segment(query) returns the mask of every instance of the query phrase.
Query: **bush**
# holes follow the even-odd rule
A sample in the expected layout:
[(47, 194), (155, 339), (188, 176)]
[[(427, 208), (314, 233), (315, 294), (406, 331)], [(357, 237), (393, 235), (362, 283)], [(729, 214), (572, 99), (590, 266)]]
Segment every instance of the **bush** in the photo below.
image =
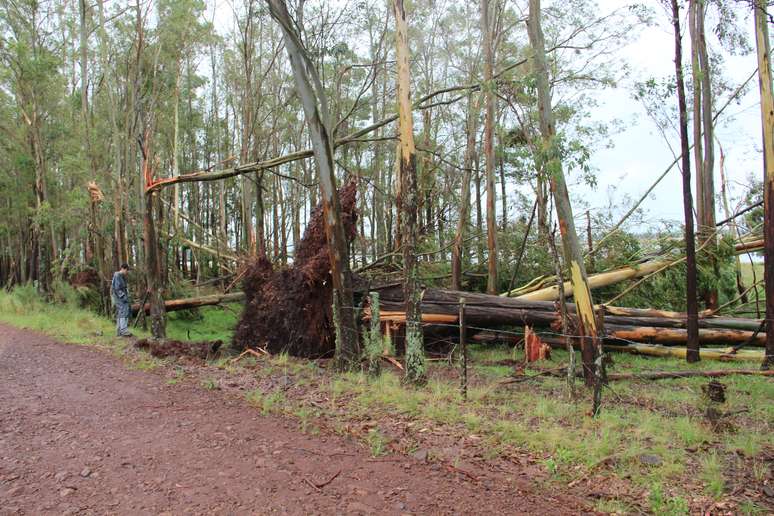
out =
[(55, 280), (52, 285), (51, 301), (58, 304), (62, 304), (74, 307), (78, 307), (82, 305), (82, 297), (77, 289), (66, 282), (61, 280)]

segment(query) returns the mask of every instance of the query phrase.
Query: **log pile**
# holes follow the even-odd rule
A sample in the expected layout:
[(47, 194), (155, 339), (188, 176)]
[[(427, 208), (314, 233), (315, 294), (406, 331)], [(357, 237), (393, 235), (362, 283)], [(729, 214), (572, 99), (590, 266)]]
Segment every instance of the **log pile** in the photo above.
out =
[[(442, 320), (444, 324), (453, 325), (458, 309), (460, 296), (466, 299), (466, 321), (470, 328), (482, 330), (509, 327), (531, 327), (549, 338), (560, 336), (561, 321), (558, 307), (555, 302), (497, 296), (441, 289), (429, 288), (424, 290), (422, 301), (423, 320), (429, 325), (436, 324), (434, 320)], [(662, 351), (661, 347), (685, 345), (686, 339), (686, 317), (683, 313), (644, 309), (598, 306), (605, 346), (615, 346), (617, 350), (630, 346), (637, 352), (666, 355), (680, 355), (679, 351)], [(703, 346), (762, 346), (765, 342), (765, 332), (760, 320), (710, 316), (705, 311), (700, 318), (700, 340)], [(392, 319), (399, 320), (402, 315), (403, 297), (401, 288), (395, 286), (374, 289), (380, 293), (381, 309), (387, 312)], [(754, 351), (744, 352), (734, 353), (755, 358), (759, 353)], [(567, 305), (571, 318), (575, 313), (575, 305), (571, 303)]]

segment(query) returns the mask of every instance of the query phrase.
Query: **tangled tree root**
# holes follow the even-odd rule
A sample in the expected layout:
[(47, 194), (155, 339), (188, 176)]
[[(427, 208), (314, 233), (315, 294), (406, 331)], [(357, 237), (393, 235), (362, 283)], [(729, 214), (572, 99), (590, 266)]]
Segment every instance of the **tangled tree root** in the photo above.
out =
[[(235, 331), (232, 345), (239, 350), (250, 348), (263, 348), (273, 354), (286, 352), (290, 355), (314, 358), (331, 355), (335, 348), (334, 328), (332, 322), (332, 293), (329, 256), (324, 224), (322, 207), (318, 205), (312, 216), (301, 241), (296, 249), (293, 266), (275, 270), (266, 257), (259, 257), (247, 266), (242, 283), (246, 298), (244, 310)], [(352, 180), (339, 190), (342, 220), (348, 242), (355, 238), (356, 230), (356, 183)]]

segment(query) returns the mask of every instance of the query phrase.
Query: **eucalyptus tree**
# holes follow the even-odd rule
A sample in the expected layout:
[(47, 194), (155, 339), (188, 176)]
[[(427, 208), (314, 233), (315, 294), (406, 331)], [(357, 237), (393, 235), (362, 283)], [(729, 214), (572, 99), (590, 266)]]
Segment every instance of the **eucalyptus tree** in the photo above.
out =
[(765, 356), (762, 368), (768, 369), (774, 366), (774, 331), (771, 331), (771, 322), (774, 318), (774, 200), (772, 196), (774, 192), (774, 95), (772, 91), (772, 75), (770, 61), (770, 43), (768, 27), (771, 19), (767, 9), (767, 2), (761, 1), (753, 2), (758, 67), (759, 91), (760, 89), (764, 177), (763, 182), (764, 204), (764, 270), (766, 301), (766, 312), (767, 330)]
[(418, 278), (416, 248), (418, 233), (418, 194), (416, 168), (416, 156), (413, 127), (413, 115), (410, 97), (410, 83), (409, 50), (407, 16), (403, 0), (392, 0), (393, 12), (395, 19), (396, 60), (398, 97), (397, 102), (399, 121), (400, 182), (401, 186), (398, 202), (399, 209), (402, 213), (400, 231), (401, 236), (404, 273), (403, 287), (406, 309), (405, 337), (406, 347), (406, 381), (415, 384), (425, 383), (426, 378), (421, 320), (421, 296)]
[(565, 261), (569, 269), (578, 316), (579, 334), (582, 338), (581, 345), (584, 376), (588, 385), (592, 384), (594, 371), (594, 361), (601, 348), (597, 335), (597, 323), (590, 289), (588, 284), (582, 250), (576, 232), (573, 214), (565, 177), (555, 144), (556, 130), (550, 92), (544, 38), (541, 23), (540, 0), (530, 0), (528, 26), (532, 52), (533, 67), (540, 115), (540, 130), (542, 142), (542, 154), (552, 191), (556, 213), (561, 234)]
[(686, 248), (686, 282), (687, 330), (686, 359), (688, 363), (700, 361), (699, 346), (697, 294), (696, 290), (697, 278), (693, 216), (693, 206), (691, 190), (691, 180), (688, 129), (688, 114), (682, 64), (682, 45), (680, 25), (680, 12), (677, 0), (671, 0), (671, 8), (675, 50), (675, 72), (678, 101), (680, 137), (681, 145), (683, 202), (684, 210), (684, 229)]
[(271, 16), (282, 29), (284, 43), (293, 71), (295, 82), (309, 128), (320, 183), (326, 234), (329, 250), (334, 297), (334, 312), (339, 319), (333, 322), (337, 327), (336, 357), (339, 369), (353, 369), (359, 362), (359, 345), (354, 313), (354, 306), (347, 244), (341, 216), (334, 165), (334, 150), (332, 138), (331, 121), (327, 97), (317, 70), (308, 55), (296, 29), (296, 25), (290, 15), (284, 0), (267, 0)]

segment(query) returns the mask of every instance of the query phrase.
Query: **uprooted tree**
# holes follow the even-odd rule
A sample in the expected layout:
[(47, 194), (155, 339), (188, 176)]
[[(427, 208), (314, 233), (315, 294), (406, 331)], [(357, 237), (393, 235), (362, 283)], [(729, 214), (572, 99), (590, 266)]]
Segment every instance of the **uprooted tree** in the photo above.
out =
[(359, 358), (359, 344), (354, 312), (354, 304), (349, 263), (348, 245), (342, 220), (340, 200), (336, 188), (331, 118), (325, 92), (314, 64), (310, 60), (288, 11), (284, 0), (267, 0), (271, 15), (281, 27), (286, 48), (310, 133), (320, 185), (322, 201), (323, 225), (326, 237), (333, 289), (333, 300), (337, 340), (336, 347), (337, 364), (340, 369), (349, 369), (355, 366)]
[[(326, 236), (325, 219), (327, 215), (322, 205), (317, 205), (298, 247), (294, 262), (291, 267), (275, 269), (266, 257), (260, 256), (245, 267), (242, 283), (245, 299), (245, 305), (234, 335), (233, 344), (237, 349), (262, 348), (272, 353), (286, 352), (292, 355), (312, 358), (329, 357), (336, 351), (336, 343), (332, 304), (334, 285), (332, 279), (330, 254)], [(347, 244), (352, 241), (356, 233), (356, 183), (351, 181), (338, 192), (341, 209), (342, 228)]]

